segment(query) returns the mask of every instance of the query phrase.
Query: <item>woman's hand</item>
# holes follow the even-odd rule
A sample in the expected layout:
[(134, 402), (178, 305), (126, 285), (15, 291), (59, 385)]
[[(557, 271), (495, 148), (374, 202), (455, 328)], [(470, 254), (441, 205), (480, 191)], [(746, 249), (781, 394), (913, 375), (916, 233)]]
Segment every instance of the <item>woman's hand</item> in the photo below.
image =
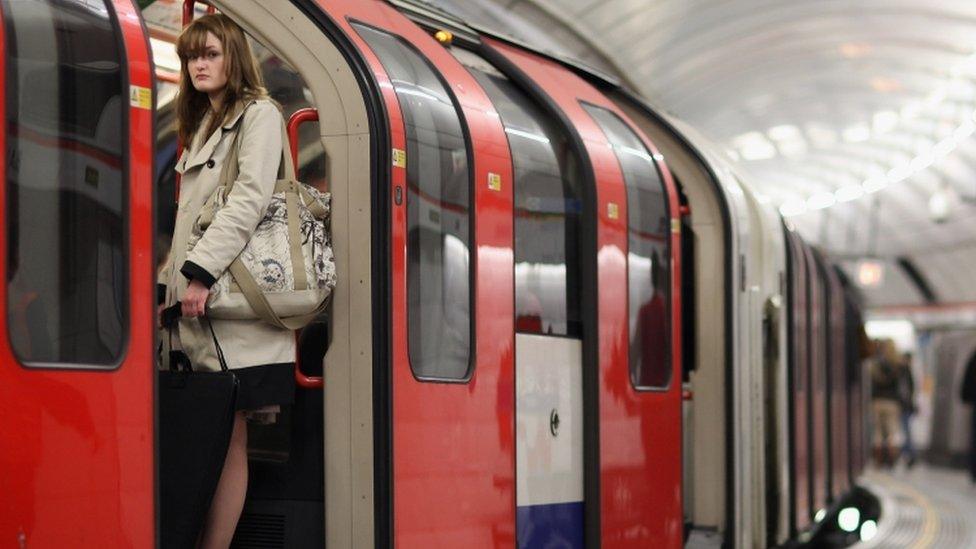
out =
[(186, 291), (181, 300), (181, 309), (183, 317), (195, 317), (204, 316), (206, 303), (209, 296), (209, 289), (202, 283), (196, 280), (191, 280)]

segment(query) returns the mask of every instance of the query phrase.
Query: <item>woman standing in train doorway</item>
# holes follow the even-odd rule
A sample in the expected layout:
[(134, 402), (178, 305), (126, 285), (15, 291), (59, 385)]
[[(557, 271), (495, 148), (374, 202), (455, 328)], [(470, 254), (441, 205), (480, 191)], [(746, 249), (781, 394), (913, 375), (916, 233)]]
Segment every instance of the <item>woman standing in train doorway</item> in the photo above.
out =
[[(257, 62), (240, 27), (225, 15), (213, 14), (194, 20), (177, 39), (177, 52), (181, 60), (181, 80), (177, 101), (178, 134), (185, 147), (175, 169), (182, 174), (176, 220), (169, 258), (159, 278), (165, 286), (165, 307), (180, 303), (182, 316), (173, 335), (171, 349), (185, 353), (196, 369), (219, 370), (220, 364), (213, 338), (219, 340), (227, 367), (233, 370), (239, 381), (237, 407), (230, 444), (198, 546), (205, 548), (228, 548), (244, 505), (248, 478), (246, 421), (274, 421), (280, 406), (293, 403), (295, 344), (294, 333), (257, 320), (204, 319), (209, 289), (248, 243), (270, 203), (282, 155), (282, 115), (265, 90)], [(223, 164), (233, 146), (237, 146), (238, 175), (223, 207), (218, 210), (208, 228), (191, 247), (191, 239), (201, 208), (220, 183)]]

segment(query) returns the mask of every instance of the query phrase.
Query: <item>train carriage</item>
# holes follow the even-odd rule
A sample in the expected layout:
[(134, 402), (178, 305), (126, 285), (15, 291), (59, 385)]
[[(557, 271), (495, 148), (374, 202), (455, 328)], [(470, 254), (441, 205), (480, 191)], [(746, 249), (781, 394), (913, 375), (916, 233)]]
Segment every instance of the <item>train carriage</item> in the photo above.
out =
[(155, 267), (172, 226), (177, 145), (171, 126), (177, 67), (171, 45), (184, 20), (216, 8), (240, 23), (255, 46), (270, 92), (286, 111), (300, 178), (333, 194), (331, 229), (339, 279), (328, 313), (299, 334), (296, 403), (275, 427), (252, 427), (249, 494), (235, 544), (266, 547), (544, 547), (679, 547), (689, 540), (716, 546), (760, 547), (785, 542), (811, 527), (815, 512), (838, 500), (860, 472), (858, 430), (837, 427), (846, 409), (859, 410), (850, 345), (855, 307), (831, 269), (754, 196), (708, 141), (599, 74), (474, 27), (420, 3), (347, 0), (156, 2), (47, 0), (28, 3), (0, 1), (5, 193), (0, 193), (3, 325), (0, 335), (0, 485), (8, 495), (0, 508), (0, 533), (26, 547), (151, 546), (158, 544), (155, 383)]
[(808, 406), (810, 400), (809, 375), (810, 363), (808, 350), (811, 344), (809, 326), (808, 272), (802, 239), (793, 231), (785, 229), (789, 243), (788, 282), (790, 311), (789, 323), (790, 389), (793, 404), (790, 408), (790, 431), (792, 440), (790, 485), (793, 496), (790, 507), (790, 522), (792, 531), (802, 531), (808, 528), (814, 513), (810, 501), (811, 493), (810, 486), (811, 470), (810, 466), (811, 448), (809, 443), (810, 417)]

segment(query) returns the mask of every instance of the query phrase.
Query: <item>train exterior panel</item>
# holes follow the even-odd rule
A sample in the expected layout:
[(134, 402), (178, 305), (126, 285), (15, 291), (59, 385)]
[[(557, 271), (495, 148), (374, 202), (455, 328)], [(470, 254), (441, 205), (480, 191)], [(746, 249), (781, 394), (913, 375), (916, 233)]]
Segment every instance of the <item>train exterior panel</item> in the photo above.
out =
[(790, 244), (790, 289), (789, 294), (791, 317), (790, 355), (791, 359), (791, 399), (793, 404), (791, 408), (793, 447), (792, 445), (793, 467), (792, 471), (793, 505), (792, 522), (794, 532), (805, 530), (810, 524), (811, 513), (810, 500), (810, 471), (809, 418), (808, 403), (810, 398), (809, 379), (809, 356), (808, 351), (810, 344), (808, 325), (808, 283), (806, 259), (799, 236), (790, 231), (787, 233)]
[(579, 340), (566, 338), (551, 338), (530, 334), (517, 334), (516, 339), (516, 443), (517, 521), (520, 544), (528, 546), (543, 544), (555, 539), (565, 540), (572, 547), (583, 547), (584, 525), (582, 367), (582, 348)]
[[(725, 350), (718, 356), (725, 357), (724, 380), (717, 388), (721, 397), (712, 402), (694, 404), (713, 415), (715, 406), (722, 408), (719, 417), (724, 427), (724, 465), (727, 483), (723, 491), (706, 488), (706, 499), (721, 498), (724, 517), (723, 534), (733, 545), (747, 547), (761, 542), (765, 535), (755, 529), (756, 507), (764, 510), (766, 494), (756, 488), (762, 483), (754, 480), (766, 472), (755, 469), (762, 463), (763, 443), (755, 427), (763, 423), (762, 400), (762, 335), (763, 301), (759, 296), (762, 283), (763, 259), (754, 252), (762, 242), (761, 228), (754, 223), (751, 206), (745, 190), (727, 161), (714, 145), (686, 123), (673, 119), (672, 124), (697, 147), (700, 160), (709, 165), (708, 171), (714, 178), (712, 193), (718, 194), (722, 217), (726, 219), (724, 230), (725, 270), (723, 284), (726, 313), (724, 330)], [(695, 451), (706, 460), (712, 459), (716, 443), (713, 435), (695, 442)], [(715, 390), (710, 382), (701, 383), (703, 389)], [(712, 416), (698, 418), (700, 428), (702, 421), (714, 421)], [(709, 278), (718, 276), (713, 272), (706, 274)], [(721, 367), (717, 363), (705, 368)], [(693, 204), (692, 217), (696, 214)]]
[(840, 279), (825, 257), (821, 253), (817, 259), (821, 269), (821, 277), (827, 281), (827, 296), (828, 354), (829, 390), (830, 435), (830, 492), (831, 502), (837, 501), (850, 489), (850, 480), (848, 474), (850, 455), (849, 434), (850, 414), (847, 388), (849, 381), (846, 377), (845, 334), (845, 295)]
[(865, 337), (863, 330), (863, 318), (852, 289), (845, 284), (845, 356), (844, 363), (846, 368), (847, 392), (850, 420), (848, 434), (849, 459), (848, 468), (850, 482), (852, 486), (856, 484), (866, 465), (866, 422), (865, 411), (867, 402), (864, 392), (863, 380), (864, 370), (862, 360), (867, 351)]
[(825, 282), (819, 276), (816, 261), (811, 248), (804, 247), (808, 285), (808, 324), (810, 332), (810, 344), (807, 350), (809, 358), (808, 385), (810, 392), (808, 406), (810, 421), (809, 441), (810, 449), (810, 510), (814, 518), (826, 511), (827, 504), (828, 460), (829, 445), (827, 438), (827, 342), (826, 331), (827, 327), (825, 289)]
[(755, 499), (752, 511), (752, 528), (757, 534), (758, 542), (777, 546), (789, 540), (789, 506), (791, 499), (789, 450), (792, 440), (790, 436), (788, 373), (786, 305), (788, 245), (785, 234), (779, 229), (783, 223), (777, 210), (747, 187), (743, 186), (750, 204), (752, 224), (756, 229), (756, 238), (750, 253), (758, 257), (758, 282), (755, 286), (756, 299), (761, 305), (762, 316), (754, 325), (762, 345), (757, 347), (755, 364), (762, 367), (753, 377), (755, 425), (753, 429), (760, 434), (756, 437), (753, 458), (753, 470), (764, 472), (756, 488), (764, 497)]
[[(4, 494), (0, 512), (0, 529), (6, 544), (37, 547), (152, 546), (155, 539), (153, 401), (153, 302), (152, 149), (153, 143), (152, 78), (149, 46), (133, 2), (118, 0), (103, 5), (62, 8), (46, 3), (2, 3), (0, 72), (4, 77), (0, 116), (5, 121), (3, 173), (7, 188), (0, 201), (5, 237), (0, 240), (4, 284), (0, 290), (7, 314), (0, 316), (0, 407), (4, 416), (0, 439), (0, 476)], [(74, 125), (68, 122), (69, 113), (58, 108), (57, 86), (77, 86), (90, 92), (75, 107)], [(64, 51), (74, 24), (90, 29), (90, 51)], [(111, 56), (117, 69), (100, 73), (84, 69), (87, 54)], [(94, 120), (80, 115), (88, 109), (102, 117)], [(100, 267), (85, 261), (97, 256)]]
[[(628, 365), (629, 329), (627, 287), (638, 280), (627, 280), (627, 196), (621, 167), (604, 133), (584, 109), (582, 102), (593, 104), (622, 116), (614, 105), (583, 80), (550, 61), (539, 59), (499, 42), (489, 42), (535, 82), (548, 82), (547, 93), (574, 125), (580, 136), (593, 167), (596, 184), (595, 195), (597, 223), (596, 259), (599, 299), (599, 376), (593, 376), (589, 382), (598, 384), (599, 428), (599, 492), (590, 497), (599, 497), (600, 539), (616, 547), (642, 546), (653, 540), (677, 540), (681, 531), (680, 468), (680, 384), (668, 382), (661, 390), (636, 390)], [(680, 349), (670, 340), (671, 350), (666, 379), (677, 379)], [(677, 240), (670, 230), (671, 219), (667, 219), (665, 237), (671, 240), (670, 251), (678, 250)], [(678, 280), (679, 265), (673, 256), (668, 258), (672, 266), (671, 284)], [(678, 324), (678, 308), (673, 306), (670, 318), (673, 334)], [(666, 198), (671, 211), (677, 211), (676, 197), (672, 190)], [(665, 167), (663, 178), (670, 191), (669, 178)], [(635, 530), (632, 524), (644, 525)], [(588, 499), (589, 506), (598, 503)]]
[[(319, 6), (335, 20), (365, 56), (382, 93), (389, 124), (391, 178), (388, 191), (393, 205), (390, 221), (390, 277), (392, 312), (392, 496), (394, 544), (406, 546), (440, 545), (486, 546), (513, 540), (515, 530), (514, 429), (514, 403), (512, 279), (511, 159), (499, 118), (490, 116), (491, 104), (469, 73), (434, 39), (389, 6), (378, 2), (328, 2)], [(433, 204), (424, 217), (459, 214), (453, 221), (462, 226), (476, 219), (473, 237), (461, 252), (463, 292), (478, 288), (474, 296), (445, 302), (453, 288), (444, 288), (441, 295), (410, 296), (408, 276), (424, 276), (422, 265), (408, 266), (410, 239), (420, 239), (424, 227), (408, 227), (409, 209)], [(421, 322), (409, 323), (411, 300), (443, 298), (441, 306), (468, 309), (469, 317), (448, 319), (440, 327), (463, 341), (474, 323), (472, 345), (460, 350), (469, 354), (461, 372), (424, 370), (418, 357), (432, 358), (418, 347), (429, 344), (411, 337), (410, 330), (421, 330)], [(441, 161), (423, 150), (422, 132), (438, 131), (438, 120), (424, 120), (424, 109), (441, 108), (434, 116), (455, 117), (453, 129), (470, 135), (450, 134), (454, 146), (451, 166), (472, 160), (458, 194), (472, 192), (473, 204), (434, 203), (420, 177), (436, 177), (436, 167), (420, 163)], [(411, 82), (405, 71), (421, 72), (427, 70), (426, 80)], [(501, 178), (501, 190), (490, 189), (487, 184), (491, 173)], [(469, 284), (468, 264), (477, 270), (478, 285)], [(418, 337), (437, 337), (428, 332)]]

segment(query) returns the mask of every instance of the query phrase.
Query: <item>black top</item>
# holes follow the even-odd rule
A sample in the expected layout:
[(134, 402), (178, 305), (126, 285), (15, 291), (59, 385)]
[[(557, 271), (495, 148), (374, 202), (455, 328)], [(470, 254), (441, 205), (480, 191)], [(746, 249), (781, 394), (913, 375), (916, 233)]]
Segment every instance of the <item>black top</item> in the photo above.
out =
[(889, 361), (885, 359), (881, 359), (873, 364), (871, 380), (872, 379), (871, 395), (872, 399), (887, 399), (901, 402), (899, 387), (899, 375), (900, 365)]
[(976, 352), (974, 352), (967, 363), (960, 394), (963, 401), (967, 403), (976, 403)]

